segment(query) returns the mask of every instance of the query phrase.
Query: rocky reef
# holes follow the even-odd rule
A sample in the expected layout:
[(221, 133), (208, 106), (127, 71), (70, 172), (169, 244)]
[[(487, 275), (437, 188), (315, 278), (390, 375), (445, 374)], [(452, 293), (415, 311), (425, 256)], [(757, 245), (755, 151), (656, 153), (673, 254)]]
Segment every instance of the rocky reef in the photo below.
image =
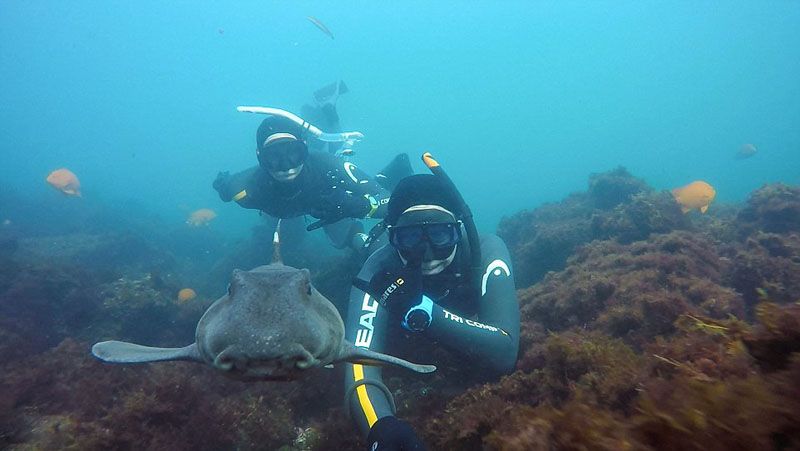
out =
[[(797, 407), (800, 361), (800, 290), (796, 288), (799, 225), (793, 220), (800, 191), (776, 184), (756, 191), (737, 215), (726, 209), (716, 218), (686, 216), (680, 219), (666, 202), (640, 217), (635, 206), (643, 198), (658, 199), (643, 189), (612, 207), (615, 213), (593, 212), (604, 221), (617, 217), (615, 224), (662, 224), (659, 228), (633, 227), (642, 233), (635, 241), (620, 227), (576, 248), (561, 271), (544, 274), (538, 284), (519, 290), (522, 317), (521, 348), (517, 371), (498, 382), (473, 387), (445, 404), (444, 410), (419, 423), (432, 447), (439, 449), (794, 449), (800, 446), (800, 411)], [(578, 194), (564, 202), (567, 217), (576, 218), (574, 199), (583, 199), (580, 207), (587, 211), (588, 195)], [(531, 255), (530, 241), (511, 240), (517, 255)], [(538, 228), (544, 216), (524, 214)], [(549, 218), (548, 225), (560, 223), (558, 218)], [(664, 217), (677, 218), (662, 223)]]
[[(339, 400), (338, 396), (327, 395), (313, 387), (331, 384), (326, 373), (318, 373), (322, 380), (311, 380), (308, 387), (299, 383), (279, 384), (248, 384), (227, 380), (206, 367), (185, 363), (132, 367), (111, 366), (99, 363), (88, 354), (86, 344), (66, 338), (60, 345), (39, 355), (14, 362), (13, 372), (7, 364), (0, 385), (0, 406), (17, 410), (17, 415), (0, 416), (1, 439), (4, 447), (31, 449), (225, 449), (235, 446), (240, 449), (276, 449), (299, 438), (298, 427), (309, 427), (315, 412), (322, 413), (325, 405)], [(36, 406), (35, 410), (21, 409), (20, 406)], [(315, 409), (302, 409), (311, 405)]]
[[(398, 342), (392, 353), (437, 365), (440, 370), (427, 376), (386, 368), (383, 378), (396, 397), (398, 415), (411, 423), (431, 449), (497, 449), (508, 450), (607, 449), (665, 450), (670, 449), (800, 449), (800, 189), (780, 184), (765, 186), (754, 192), (742, 207), (713, 204), (708, 214), (682, 213), (668, 193), (654, 190), (622, 168), (591, 176), (587, 191), (504, 219), (498, 230), (513, 254), (521, 313), (521, 345), (516, 371), (497, 380), (482, 374), (446, 350), (425, 345), (423, 337)], [(204, 366), (188, 363), (117, 367), (97, 362), (88, 353), (89, 342), (110, 337), (174, 345), (190, 342), (194, 324), (233, 268), (267, 263), (272, 238), (256, 230), (252, 239), (229, 246), (212, 245), (210, 256), (192, 257), (197, 242), (215, 242), (213, 235), (183, 237), (188, 241), (149, 240), (136, 231), (105, 230), (93, 232), (0, 237), (0, 305), (0, 447), (11, 449), (280, 449), (286, 451), (321, 449), (366, 449), (342, 409), (342, 369), (312, 371), (302, 382), (246, 383), (230, 380)], [(311, 267), (315, 285), (342, 308), (359, 261), (342, 252), (321, 256), (313, 243), (298, 239), (283, 253), (288, 264)], [(114, 236), (142, 241), (128, 258), (104, 251)], [(174, 294), (189, 280), (198, 280), (198, 299), (178, 305)], [(48, 259), (45, 239), (63, 243), (58, 258)], [(73, 263), (86, 254), (86, 265)], [(146, 265), (149, 254), (157, 264)]]
[(650, 234), (691, 228), (691, 223), (681, 211), (668, 192), (657, 193), (640, 179), (633, 176), (623, 167), (604, 173), (590, 175), (588, 191), (584, 193), (575, 193), (559, 203), (546, 204), (532, 211), (524, 211), (502, 220), (496, 233), (507, 243), (516, 267), (516, 278), (518, 286), (527, 286), (539, 281), (548, 271), (557, 271), (564, 268), (568, 257), (572, 255), (579, 246), (594, 240), (615, 239), (623, 243), (646, 239)]

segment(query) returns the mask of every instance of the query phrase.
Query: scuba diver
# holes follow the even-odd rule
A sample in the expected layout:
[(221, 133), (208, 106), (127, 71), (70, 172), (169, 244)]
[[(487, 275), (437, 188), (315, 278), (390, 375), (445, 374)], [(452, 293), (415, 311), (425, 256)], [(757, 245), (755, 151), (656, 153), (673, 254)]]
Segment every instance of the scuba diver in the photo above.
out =
[[(508, 251), (502, 240), (494, 235), (478, 236), (470, 211), (448, 176), (428, 153), (422, 159), (434, 174), (413, 175), (400, 180), (392, 194), (385, 219), (390, 241), (370, 256), (354, 281), (346, 323), (346, 338), (358, 346), (382, 352), (390, 339), (415, 340), (430, 346), (440, 345), (465, 357), (468, 364), (494, 376), (512, 373), (515, 366), (519, 343), (519, 311)], [(345, 397), (346, 409), (366, 437), (371, 450), (423, 450), (424, 446), (409, 424), (395, 416), (392, 394), (382, 381), (380, 367), (348, 363), (345, 372)]]
[(320, 220), (308, 226), (307, 231), (322, 227), (336, 248), (351, 247), (361, 252), (367, 237), (363, 232), (363, 227), (356, 218), (383, 218), (390, 193), (376, 181), (361, 171), (352, 163), (331, 153), (309, 150), (308, 142), (315, 140), (350, 143), (360, 137), (360, 133), (325, 133), (297, 116), (279, 109), (259, 107), (239, 107), (239, 111), (246, 111), (269, 114), (261, 123), (256, 134), (256, 152), (258, 165), (232, 175), (228, 172), (220, 172), (212, 185), (224, 202), (235, 201), (244, 208), (261, 210), (277, 224), (277, 220), (310, 215)]

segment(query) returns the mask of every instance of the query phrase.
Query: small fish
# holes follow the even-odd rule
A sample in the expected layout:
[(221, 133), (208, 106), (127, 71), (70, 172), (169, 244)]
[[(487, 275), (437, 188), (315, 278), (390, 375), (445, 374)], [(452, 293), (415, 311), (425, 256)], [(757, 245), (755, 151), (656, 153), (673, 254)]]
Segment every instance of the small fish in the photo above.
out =
[(54, 171), (49, 174), (45, 181), (56, 189), (69, 196), (81, 197), (80, 188), (80, 183), (76, 175), (68, 169), (62, 168)]
[(334, 36), (327, 26), (325, 25), (319, 20), (312, 16), (307, 16), (307, 19), (313, 24), (320, 30), (333, 40)]
[(344, 149), (339, 152), (340, 155), (343, 156), (347, 157), (352, 156), (355, 154), (355, 151), (352, 149), (347, 148), (349, 149)]
[(210, 221), (217, 217), (217, 214), (211, 209), (204, 208), (192, 212), (186, 221), (186, 223), (193, 227), (197, 227), (209, 225)]
[(223, 28), (218, 28), (218, 34), (222, 35), (226, 32), (225, 31)]
[(183, 288), (178, 292), (177, 299), (180, 304), (182, 304), (192, 300), (196, 298), (197, 296), (196, 292), (191, 288)]
[(750, 143), (747, 143), (742, 145), (736, 155), (737, 159), (746, 159), (751, 157), (755, 155), (758, 151), (755, 145)]
[(676, 201), (680, 206), (683, 214), (693, 209), (698, 209), (702, 213), (706, 213), (709, 206), (716, 196), (716, 192), (712, 186), (703, 181), (695, 181), (687, 185), (672, 190), (672, 194)]

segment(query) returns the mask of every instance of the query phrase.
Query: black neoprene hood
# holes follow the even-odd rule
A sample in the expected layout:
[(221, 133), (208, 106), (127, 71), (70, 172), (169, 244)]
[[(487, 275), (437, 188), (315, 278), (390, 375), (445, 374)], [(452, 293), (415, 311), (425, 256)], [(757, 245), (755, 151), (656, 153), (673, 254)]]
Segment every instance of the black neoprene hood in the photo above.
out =
[(272, 116), (272, 115), (265, 118), (261, 123), (256, 134), (256, 141), (257, 149), (260, 150), (268, 137), (276, 133), (290, 133), (298, 139), (303, 140), (304, 138), (305, 130), (295, 122), (287, 118), (280, 116)]
[(459, 204), (452, 194), (451, 190), (444, 185), (439, 177), (429, 174), (417, 174), (402, 179), (397, 185), (391, 195), (387, 208), (386, 223), (394, 226), (404, 211), (415, 205), (437, 205), (450, 211), (458, 218), (461, 213), (458, 209)]

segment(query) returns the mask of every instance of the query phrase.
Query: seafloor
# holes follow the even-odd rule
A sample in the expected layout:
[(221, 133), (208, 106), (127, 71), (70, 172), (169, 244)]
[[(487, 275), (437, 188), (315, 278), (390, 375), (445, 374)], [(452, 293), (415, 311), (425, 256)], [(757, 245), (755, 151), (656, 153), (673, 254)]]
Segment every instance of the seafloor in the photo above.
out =
[[(522, 320), (521, 348), (516, 372), (498, 381), (482, 381), (480, 368), (430, 343), (397, 344), (395, 352), (414, 361), (438, 364), (438, 372), (422, 376), (388, 368), (384, 379), (395, 394), (399, 416), (410, 421), (431, 449), (496, 449), (519, 450), (584, 449), (800, 450), (800, 188), (773, 183), (754, 191), (744, 205), (713, 205), (707, 214), (682, 214), (669, 193), (655, 191), (622, 168), (590, 177), (587, 191), (504, 219), (498, 229), (513, 254)], [(17, 220), (0, 228), (0, 448), (19, 450), (48, 449), (283, 449), (367, 449), (342, 410), (342, 369), (312, 371), (304, 381), (246, 383), (229, 380), (211, 368), (187, 362), (118, 367), (98, 362), (88, 354), (91, 342), (111, 338), (168, 346), (191, 343), (196, 321), (212, 300), (223, 293), (232, 267), (249, 268), (269, 261), (271, 237), (256, 228), (251, 239), (231, 245), (213, 228), (168, 227), (139, 207), (113, 208), (64, 198), (27, 210), (21, 196), (3, 188), (0, 201)], [(333, 254), (321, 259), (312, 242), (285, 250), (287, 264), (310, 267), (316, 286), (341, 308), (357, 264), (349, 255)], [(174, 295), (185, 286), (195, 287), (199, 297), (181, 305)]]

